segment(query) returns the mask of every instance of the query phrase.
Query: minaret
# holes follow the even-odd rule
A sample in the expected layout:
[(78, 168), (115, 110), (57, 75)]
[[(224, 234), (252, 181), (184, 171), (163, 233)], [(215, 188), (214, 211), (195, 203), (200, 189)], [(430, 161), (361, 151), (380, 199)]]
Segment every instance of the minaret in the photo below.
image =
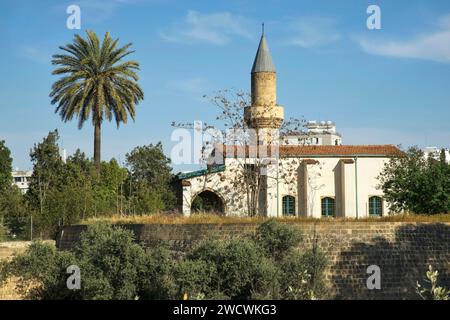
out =
[(264, 32), (264, 23), (262, 34), (251, 72), (251, 106), (245, 108), (245, 120), (248, 126), (259, 131), (259, 138), (260, 142), (272, 143), (271, 138), (276, 130), (280, 128), (284, 118), (284, 110), (282, 106), (278, 106), (276, 102), (276, 72), (266, 40)]

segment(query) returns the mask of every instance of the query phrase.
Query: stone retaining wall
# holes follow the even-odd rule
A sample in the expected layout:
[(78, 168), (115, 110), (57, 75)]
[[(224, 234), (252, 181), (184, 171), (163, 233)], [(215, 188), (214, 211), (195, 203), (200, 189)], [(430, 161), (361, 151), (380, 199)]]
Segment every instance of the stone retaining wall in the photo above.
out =
[[(330, 284), (329, 297), (340, 299), (417, 299), (415, 288), (417, 279), (422, 282), (429, 263), (439, 270), (441, 283), (450, 288), (450, 223), (357, 222), (330, 221), (328, 222), (293, 222), (292, 225), (298, 227), (305, 237), (300, 247), (311, 248), (315, 241), (327, 254), (330, 263), (326, 273)], [(133, 231), (137, 242), (147, 248), (159, 243), (167, 244), (176, 256), (182, 255), (200, 241), (212, 237), (227, 239), (245, 236), (254, 232), (257, 224), (178, 224), (171, 225), (145, 224), (140, 225), (123, 225)], [(57, 246), (62, 249), (69, 249), (78, 241), (80, 233), (86, 226), (68, 226), (62, 230), (57, 240)], [(369, 276), (366, 272), (368, 265), (378, 265), (381, 270), (381, 290), (367, 290), (366, 281)]]

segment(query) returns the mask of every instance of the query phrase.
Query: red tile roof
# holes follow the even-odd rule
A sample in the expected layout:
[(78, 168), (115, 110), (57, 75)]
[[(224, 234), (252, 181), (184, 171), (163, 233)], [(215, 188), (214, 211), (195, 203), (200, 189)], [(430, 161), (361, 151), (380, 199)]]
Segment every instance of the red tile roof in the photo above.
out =
[(280, 146), (280, 155), (284, 156), (317, 155), (333, 155), (340, 156), (363, 155), (368, 155), (375, 156), (373, 155), (389, 156), (402, 155), (402, 151), (393, 145), (341, 145), (339, 146)]
[[(281, 145), (279, 148), (279, 153), (280, 157), (327, 156), (371, 156), (400, 156), (404, 154), (399, 148), (393, 145), (350, 145), (330, 146), (326, 145), (316, 146), (306, 146), (302, 145), (298, 146), (290, 145)], [(244, 147), (238, 146), (234, 146), (234, 154), (238, 153), (243, 154)], [(226, 146), (225, 151), (228, 157), (233, 157), (233, 154), (229, 154), (232, 150), (233, 146)], [(250, 149), (254, 154), (255, 152), (254, 146)], [(266, 153), (270, 156), (270, 146)], [(245, 150), (249, 151), (249, 146)]]

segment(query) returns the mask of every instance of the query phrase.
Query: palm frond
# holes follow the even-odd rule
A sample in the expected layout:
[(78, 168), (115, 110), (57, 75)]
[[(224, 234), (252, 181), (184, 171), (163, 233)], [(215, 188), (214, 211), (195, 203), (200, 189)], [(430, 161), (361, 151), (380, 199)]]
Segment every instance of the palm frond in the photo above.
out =
[(62, 76), (53, 84), (50, 94), (52, 104), (56, 105), (55, 112), (59, 114), (63, 122), (78, 118), (78, 127), (81, 128), (86, 121), (91, 118), (94, 125), (102, 123), (104, 119), (110, 121), (115, 120), (118, 127), (121, 122), (125, 124), (130, 116), (134, 121), (136, 114), (136, 105), (144, 98), (144, 94), (137, 82), (139, 78), (136, 72), (139, 68), (139, 63), (135, 61), (121, 61), (135, 51), (130, 50), (131, 43), (118, 47), (119, 39), (112, 39), (108, 31), (104, 36), (101, 43), (95, 32), (88, 30), (85, 38), (75, 34), (73, 42), (59, 48), (64, 53), (59, 53), (52, 56), (52, 65), (58, 66), (51, 73)]

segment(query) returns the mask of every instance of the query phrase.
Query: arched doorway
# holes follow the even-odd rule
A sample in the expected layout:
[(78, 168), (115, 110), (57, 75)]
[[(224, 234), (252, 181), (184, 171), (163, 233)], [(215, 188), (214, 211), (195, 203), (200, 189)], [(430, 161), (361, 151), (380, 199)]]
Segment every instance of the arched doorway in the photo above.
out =
[(204, 190), (196, 195), (192, 201), (191, 210), (192, 213), (209, 213), (221, 215), (224, 215), (225, 212), (224, 207), (224, 203), (221, 197), (216, 193), (210, 190)]

